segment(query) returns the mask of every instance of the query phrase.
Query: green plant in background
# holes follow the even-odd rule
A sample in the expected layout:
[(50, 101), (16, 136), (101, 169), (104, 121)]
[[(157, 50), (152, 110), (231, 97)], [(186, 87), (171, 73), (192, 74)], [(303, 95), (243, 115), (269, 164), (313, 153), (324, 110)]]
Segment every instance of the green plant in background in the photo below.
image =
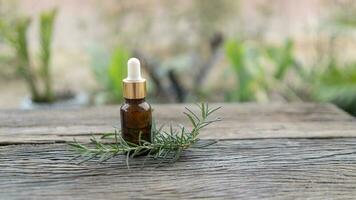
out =
[(92, 61), (91, 68), (103, 92), (96, 94), (98, 99), (95, 100), (96, 102), (115, 103), (122, 101), (122, 79), (126, 78), (127, 72), (127, 61), (131, 56), (130, 52), (122, 48), (116, 48), (110, 57), (105, 51), (98, 48), (94, 48), (91, 53), (92, 55)]
[(131, 57), (129, 52), (123, 49), (117, 48), (114, 52), (112, 56), (110, 65), (109, 66), (108, 70), (110, 81), (109, 89), (111, 90), (114, 95), (115, 99), (115, 100), (120, 99), (122, 99), (123, 94), (122, 85), (122, 81), (127, 75), (127, 62), (130, 57)]
[(225, 45), (226, 55), (231, 64), (232, 68), (236, 74), (237, 84), (237, 90), (228, 93), (228, 97), (227, 100), (234, 100), (243, 102), (245, 101), (268, 100), (272, 93), (277, 93), (284, 98), (290, 99), (294, 99), (298, 98), (296, 94), (288, 86), (284, 81), (284, 79), (288, 71), (297, 67), (295, 57), (293, 50), (294, 42), (288, 39), (282, 46), (275, 46), (258, 44), (258, 46), (250, 45), (242, 41), (232, 40), (228, 41)]
[(323, 72), (318, 75), (313, 89), (313, 93), (317, 101), (331, 102), (353, 115), (356, 116), (356, 63), (352, 63), (344, 67), (340, 67), (332, 66), (329, 67)]
[[(54, 21), (57, 13), (56, 9), (50, 11), (42, 13), (40, 17), (40, 40), (41, 44), (40, 61), (41, 65), (38, 70), (32, 66), (29, 51), (27, 34), (31, 21), (30, 17), (23, 17), (16, 20), (14, 24), (7, 24), (4, 22), (0, 23), (0, 29), (5, 39), (8, 43), (15, 51), (15, 55), (17, 70), (26, 82), (31, 93), (31, 97), (34, 102), (54, 102), (54, 97), (50, 70), (51, 48)], [(44, 88), (44, 91), (40, 90), (41, 82)]]
[(226, 55), (231, 63), (232, 68), (236, 74), (237, 82), (238, 85), (237, 90), (227, 95), (227, 100), (235, 100), (243, 102), (246, 101), (251, 101), (256, 99), (256, 93), (259, 88), (254, 87), (258, 81), (258, 73), (261, 69), (257, 61), (257, 52), (252, 49), (248, 49), (244, 43), (236, 40), (229, 40), (225, 45)]
[(270, 94), (272, 91), (276, 92), (286, 100), (289, 101), (301, 100), (301, 97), (296, 93), (295, 88), (292, 88), (286, 80), (285, 82), (285, 78), (289, 71), (294, 70), (299, 78), (306, 78), (303, 69), (299, 65), (296, 57), (294, 51), (294, 41), (290, 39), (286, 39), (282, 45), (277, 45), (271, 46), (272, 45), (262, 46), (264, 53), (265, 51), (265, 56), (270, 63), (271, 67), (271, 74), (264, 77), (269, 80), (264, 82)]
[(1, 32), (5, 39), (14, 49), (16, 54), (17, 62), (17, 70), (23, 77), (27, 83), (33, 99), (39, 99), (39, 95), (38, 90), (35, 83), (35, 78), (33, 75), (32, 69), (30, 68), (30, 64), (28, 51), (26, 34), (30, 23), (30, 18), (22, 18), (17, 20), (12, 30), (10, 32), (10, 25), (5, 23), (4, 21), (1, 21), (0, 28)]
[[(323, 48), (317, 49), (318, 53), (322, 55), (323, 60), (319, 61), (312, 71), (307, 73), (307, 79), (303, 79), (310, 84), (304, 87), (311, 88), (310, 96), (309, 98), (314, 101), (329, 102), (333, 103), (347, 112), (355, 116), (356, 116), (356, 63), (353, 57), (349, 60), (340, 62), (341, 58), (343, 60), (348, 59), (343, 56), (345, 50), (338, 48), (338, 42), (343, 42), (347, 41), (351, 43), (355, 41), (354, 34), (356, 23), (355, 17), (356, 5), (354, 1), (341, 1), (339, 2), (332, 2), (330, 5), (333, 9), (323, 28), (327, 28), (332, 30), (331, 35), (326, 42), (328, 45)], [(340, 48), (345, 48), (342, 44)]]
[(333, 9), (332, 9), (330, 22), (340, 30), (348, 30), (348, 28), (351, 28), (351, 30), (356, 27), (356, 12), (355, 14), (356, 9), (356, 5), (354, 1), (339, 1), (335, 2), (330, 2), (330, 7), (331, 5)]
[(294, 42), (289, 39), (285, 41), (284, 45), (280, 47), (272, 46), (266, 48), (266, 52), (269, 59), (271, 60), (275, 67), (273, 77), (278, 80), (283, 80), (284, 77), (287, 71), (294, 65), (295, 61), (293, 50)]
[(43, 12), (40, 17), (40, 41), (41, 45), (40, 58), (41, 62), (40, 73), (42, 79), (44, 83), (45, 90), (44, 93), (45, 101), (50, 101), (50, 102), (54, 100), (54, 96), (52, 86), (52, 80), (50, 70), (51, 49), (51, 45), (53, 34), (53, 26), (54, 22), (57, 12), (56, 10), (54, 10), (47, 12)]
[(3, 28), (5, 23), (12, 23), (14, 20), (17, 15), (18, 17), (17, 5), (18, 7), (18, 1), (16, 0), (12, 1), (0, 0), (0, 78), (3, 79), (7, 79), (12, 78), (18, 74), (16, 74), (16, 70), (9, 66), (14, 65), (14, 61), (12, 57), (10, 52), (6, 49), (5, 32), (6, 32)]

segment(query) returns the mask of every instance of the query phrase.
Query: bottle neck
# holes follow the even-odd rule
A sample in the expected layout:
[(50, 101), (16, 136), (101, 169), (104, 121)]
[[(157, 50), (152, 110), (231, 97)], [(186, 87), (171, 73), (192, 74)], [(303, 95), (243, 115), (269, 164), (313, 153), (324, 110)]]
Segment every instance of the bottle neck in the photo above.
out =
[(139, 81), (132, 81), (125, 79), (123, 81), (123, 94), (124, 98), (131, 99), (138, 99), (145, 98), (146, 96), (146, 81), (147, 80), (143, 79)]
[(145, 98), (135, 99), (131, 99), (123, 98), (125, 99), (125, 103), (132, 104), (139, 104), (145, 102)]

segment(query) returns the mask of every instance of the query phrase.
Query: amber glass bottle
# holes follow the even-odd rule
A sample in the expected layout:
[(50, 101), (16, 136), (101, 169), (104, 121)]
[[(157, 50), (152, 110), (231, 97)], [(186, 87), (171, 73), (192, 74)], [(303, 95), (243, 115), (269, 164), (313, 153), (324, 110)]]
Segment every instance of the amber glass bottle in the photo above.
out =
[(151, 108), (150, 104), (146, 102), (144, 98), (142, 99), (126, 99), (120, 110), (121, 120), (122, 133), (123, 139), (132, 143), (139, 144), (139, 136), (141, 133), (141, 139), (147, 141), (151, 141), (151, 122), (152, 124)]
[(123, 95), (125, 100), (120, 109), (121, 125), (122, 136), (125, 140), (138, 145), (140, 134), (142, 140), (151, 141), (152, 110), (150, 104), (145, 101), (146, 93), (146, 80), (141, 77), (140, 64), (139, 60), (135, 58), (131, 58), (128, 62), (128, 77), (123, 80)]

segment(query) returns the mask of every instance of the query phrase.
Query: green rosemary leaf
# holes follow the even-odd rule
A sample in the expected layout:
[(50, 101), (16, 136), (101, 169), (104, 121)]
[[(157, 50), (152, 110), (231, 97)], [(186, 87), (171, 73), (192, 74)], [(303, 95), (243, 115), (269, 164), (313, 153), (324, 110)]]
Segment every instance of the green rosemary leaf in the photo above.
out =
[(174, 157), (171, 159), (171, 163), (173, 163), (177, 161), (180, 157), (182, 153), (183, 149), (181, 148), (179, 148), (175, 153), (174, 151)]
[(163, 156), (163, 158), (162, 156), (156, 166), (156, 168), (160, 167), (161, 165), (162, 164), (172, 159), (168, 157), (170, 156), (169, 155), (171, 154), (171, 151), (169, 150), (167, 150)]
[(76, 142), (68, 143), (69, 147), (70, 146), (77, 150), (86, 150), (87, 148), (87, 147), (75, 141)]
[(113, 154), (110, 152), (109, 152), (102, 154), (100, 157), (99, 162), (102, 163), (109, 159), (113, 157)]
[(206, 115), (205, 107), (204, 103), (201, 103), (201, 115), (203, 119), (207, 116)]
[(76, 164), (81, 164), (90, 160), (94, 159), (98, 154), (99, 153), (95, 153), (89, 156), (84, 156), (87, 157)]
[(217, 142), (215, 141), (209, 141), (204, 143), (200, 142), (197, 145), (199, 131), (212, 123), (222, 120), (218, 118), (212, 120), (208, 120), (208, 116), (210, 115), (221, 107), (210, 109), (208, 104), (201, 103), (196, 105), (200, 108), (201, 117), (188, 108), (183, 113), (191, 123), (193, 127), (190, 131), (182, 125), (178, 125), (179, 129), (174, 128), (172, 124), (169, 125), (168, 131), (162, 129), (165, 127), (162, 124), (157, 130), (157, 124), (153, 121), (151, 133), (151, 142), (142, 139), (142, 133), (139, 134), (139, 144), (134, 144), (123, 139), (119, 130), (115, 129), (114, 133), (106, 133), (102, 135), (101, 139), (113, 139), (112, 143), (106, 144), (92, 136), (89, 140), (93, 143), (93, 147), (86, 146), (79, 143), (75, 140), (69, 144), (73, 149), (79, 153), (79, 155), (72, 159), (85, 158), (79, 163), (82, 163), (95, 158), (99, 158), (98, 162), (104, 162), (120, 154), (126, 154), (126, 164), (129, 170), (129, 159), (141, 155), (146, 154), (143, 164), (150, 158), (157, 160), (159, 165), (168, 162), (172, 163), (178, 160), (182, 154), (184, 150), (190, 147), (195, 148), (203, 148)]
[(102, 139), (106, 139), (111, 138), (116, 135), (116, 131), (117, 133), (116, 129), (114, 133), (105, 133), (99, 138)]
[(207, 112), (207, 115), (210, 115), (221, 108), (221, 106), (218, 107), (213, 109)]
[(190, 115), (194, 116), (197, 121), (200, 121), (200, 119), (193, 111), (186, 107), (185, 108), (190, 114)]
[(192, 116), (185, 112), (182, 113), (185, 114), (188, 118), (194, 127), (196, 126), (196, 124)]

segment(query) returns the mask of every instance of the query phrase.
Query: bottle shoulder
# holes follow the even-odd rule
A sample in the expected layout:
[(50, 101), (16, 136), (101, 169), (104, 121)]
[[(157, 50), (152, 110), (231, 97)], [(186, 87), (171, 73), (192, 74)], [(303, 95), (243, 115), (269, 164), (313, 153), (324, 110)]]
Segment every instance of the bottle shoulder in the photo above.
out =
[(125, 111), (151, 111), (151, 106), (148, 102), (144, 101), (137, 103), (133, 103), (125, 102), (121, 105), (120, 110)]

